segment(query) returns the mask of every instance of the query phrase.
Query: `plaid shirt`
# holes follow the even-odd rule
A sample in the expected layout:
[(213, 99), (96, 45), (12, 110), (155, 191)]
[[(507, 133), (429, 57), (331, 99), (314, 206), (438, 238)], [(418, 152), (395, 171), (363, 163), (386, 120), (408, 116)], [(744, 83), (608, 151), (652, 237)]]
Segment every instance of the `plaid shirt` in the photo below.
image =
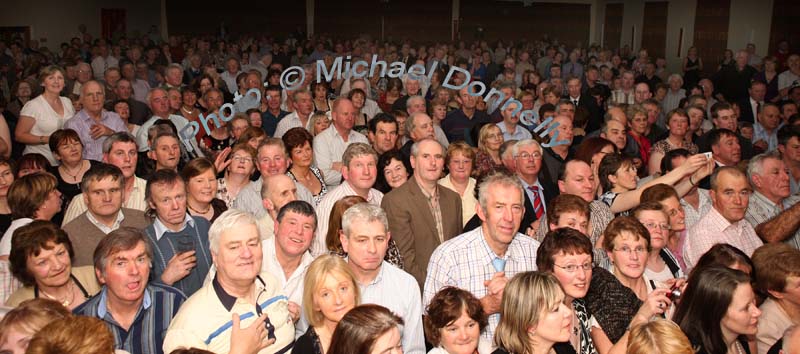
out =
[[(491, 262), (497, 256), (490, 248), (485, 239), (482, 226), (474, 230), (467, 232), (445, 242), (434, 251), (429, 262), (423, 295), (423, 303), (426, 307), (437, 292), (445, 286), (455, 286), (469, 291), (479, 299), (487, 295), (487, 289), (483, 282), (490, 279), (497, 272)], [(503, 257), (506, 261), (505, 268), (505, 274), (508, 279), (519, 273), (536, 270), (536, 255), (539, 242), (527, 236), (518, 233), (512, 241)], [(489, 325), (483, 334), (484, 339), (492, 340), (496, 328), (499, 322), (500, 314), (496, 313), (489, 316)]]
[(438, 184), (437, 184), (433, 191), (433, 195), (429, 195), (425, 189), (420, 186), (421, 193), (427, 198), (428, 205), (435, 222), (440, 243), (444, 241), (444, 234), (443, 227), (442, 214), (439, 202), (439, 198), (440, 196)]
[(738, 248), (749, 256), (759, 247), (764, 243), (759, 239), (750, 223), (743, 219), (732, 224), (720, 214), (713, 206), (710, 211), (704, 217), (699, 220), (697, 224), (688, 231), (687, 237), (683, 247), (683, 257), (687, 268), (687, 272), (693, 268), (701, 256), (717, 243), (727, 243)]

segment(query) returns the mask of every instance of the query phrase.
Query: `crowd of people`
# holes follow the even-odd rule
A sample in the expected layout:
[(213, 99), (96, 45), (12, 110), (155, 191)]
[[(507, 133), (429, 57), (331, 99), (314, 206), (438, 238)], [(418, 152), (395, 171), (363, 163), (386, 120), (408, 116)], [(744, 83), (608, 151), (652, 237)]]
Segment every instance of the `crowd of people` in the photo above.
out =
[[(800, 58), (782, 41), (774, 55), (759, 58), (753, 45), (728, 54), (712, 69), (690, 48), (680, 70), (669, 72), (663, 58), (650, 57), (646, 49), (570, 48), (552, 41), (420, 43), (356, 39), (250, 36), (230, 38), (188, 36), (94, 39), (84, 31), (54, 52), (31, 42), (0, 43), (0, 300), (7, 307), (0, 323), (0, 353), (260, 353), (615, 354), (619, 353), (800, 354)], [(331, 68), (336, 57), (370, 60), (374, 56), (388, 63), (424, 66), (429, 76), (353, 75), (316, 80), (319, 67)], [(283, 72), (292, 65), (304, 69), (306, 80), (290, 88), (281, 82)], [(477, 80), (493, 91), (480, 97), (466, 87)]]

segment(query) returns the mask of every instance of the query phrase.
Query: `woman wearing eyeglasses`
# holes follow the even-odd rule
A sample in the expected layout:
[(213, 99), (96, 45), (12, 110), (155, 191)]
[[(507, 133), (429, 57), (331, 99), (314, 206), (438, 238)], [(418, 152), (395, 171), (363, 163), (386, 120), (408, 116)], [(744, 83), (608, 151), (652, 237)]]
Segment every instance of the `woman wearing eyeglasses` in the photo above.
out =
[(608, 354), (625, 353), (628, 338), (629, 328), (648, 321), (653, 317), (663, 315), (671, 305), (671, 300), (667, 297), (668, 289), (654, 288), (645, 274), (647, 259), (650, 248), (650, 236), (648, 230), (637, 220), (628, 216), (619, 216), (610, 222), (603, 234), (603, 246), (612, 264), (608, 271), (598, 267), (593, 270), (591, 282), (585, 299), (588, 311), (593, 314), (591, 336), (599, 354)]
[(236, 198), (241, 190), (245, 188), (251, 183), (260, 183), (260, 181), (256, 182), (251, 182), (251, 176), (255, 170), (256, 150), (249, 145), (240, 143), (235, 145), (231, 150), (230, 155), (230, 162), (225, 171), (225, 177), (217, 179), (218, 185), (217, 198), (225, 201), (228, 208), (232, 207), (233, 202)]
[(677, 281), (681, 279), (680, 285), (685, 277), (683, 270), (673, 254), (666, 246), (669, 239), (671, 226), (668, 220), (668, 216), (664, 207), (660, 204), (656, 202), (645, 202), (633, 210), (633, 216), (643, 224), (647, 229), (650, 235), (650, 243), (651, 249), (648, 255), (646, 264), (645, 275), (650, 279), (656, 282), (659, 282), (669, 287), (675, 286)]
[(573, 315), (569, 341), (565, 343), (559, 343), (555, 346), (570, 344), (577, 354), (597, 354), (590, 332), (590, 317), (583, 299), (587, 294), (592, 276), (593, 247), (589, 238), (582, 233), (570, 227), (562, 227), (548, 233), (537, 250), (537, 266), (540, 271), (552, 273), (558, 280), (565, 295), (564, 303), (572, 310)]

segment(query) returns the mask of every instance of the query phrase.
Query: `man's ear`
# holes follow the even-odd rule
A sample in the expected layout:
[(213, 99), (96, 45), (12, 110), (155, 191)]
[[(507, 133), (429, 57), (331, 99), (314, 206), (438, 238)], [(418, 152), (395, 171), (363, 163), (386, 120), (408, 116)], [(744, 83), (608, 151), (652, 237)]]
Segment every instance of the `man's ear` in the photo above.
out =
[(349, 246), (348, 242), (346, 234), (345, 236), (342, 230), (339, 230), (339, 237), (342, 248), (342, 249), (346, 254), (348, 251), (348, 247)]
[(151, 160), (157, 160), (156, 157), (155, 152), (152, 150), (148, 150), (147, 155)]

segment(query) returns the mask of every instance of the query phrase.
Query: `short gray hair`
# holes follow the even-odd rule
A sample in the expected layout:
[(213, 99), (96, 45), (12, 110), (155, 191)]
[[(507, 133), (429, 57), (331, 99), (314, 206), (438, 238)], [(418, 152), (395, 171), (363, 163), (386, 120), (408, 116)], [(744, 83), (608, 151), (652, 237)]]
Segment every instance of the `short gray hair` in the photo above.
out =
[(351, 160), (357, 157), (367, 155), (372, 156), (377, 164), (378, 159), (378, 155), (376, 151), (369, 145), (365, 143), (353, 143), (349, 144), (342, 156), (342, 161), (344, 166), (349, 168)]
[(484, 179), (478, 187), (478, 200), (480, 206), (485, 213), (489, 210), (487, 205), (488, 201), (489, 189), (495, 185), (514, 188), (518, 190), (520, 194), (520, 203), (524, 205), (524, 191), (521, 183), (517, 177), (508, 175), (500, 172), (495, 172)]
[[(406, 120), (404, 123), (404, 126), (408, 135), (414, 130), (416, 126), (415, 123), (415, 118), (419, 116), (420, 115), (424, 115), (428, 116), (427, 113), (423, 112), (414, 112), (416, 113), (410, 115)], [(420, 96), (414, 96), (417, 97), (422, 97)], [(409, 101), (410, 103), (410, 98)]]
[(668, 78), (667, 82), (670, 83), (674, 80), (679, 80), (682, 86), (684, 82), (684, 81), (681, 75), (676, 73), (675, 74), (671, 74)]
[(518, 141), (512, 145), (511, 149), (512, 155), (513, 157), (517, 157), (521, 148), (528, 146), (533, 145), (537, 146), (538, 149), (541, 154), (543, 152), (541, 146), (536, 140), (530, 139), (523, 139)]
[(436, 143), (437, 145), (441, 147), (441, 148), (444, 153), (444, 147), (436, 140), (432, 138), (426, 138), (418, 142), (414, 142), (411, 147), (411, 151), (410, 152), (411, 156), (418, 157), (419, 149), (419, 145), (424, 142), (428, 141)]
[(747, 181), (747, 176), (744, 172), (737, 168), (732, 166), (723, 166), (718, 168), (713, 172), (711, 176), (710, 181), (711, 190), (717, 191), (717, 187), (719, 175), (723, 173), (728, 173), (736, 177), (744, 177)]
[(753, 176), (757, 175), (761, 176), (763, 172), (763, 166), (764, 162), (768, 159), (782, 160), (780, 152), (776, 151), (772, 151), (764, 153), (755, 156), (750, 160), (747, 166), (747, 177), (752, 182)]
[(382, 223), (387, 233), (389, 229), (387, 216), (385, 212), (381, 207), (367, 203), (359, 203), (352, 206), (345, 211), (342, 216), (342, 230), (345, 236), (348, 238), (351, 232), (351, 227), (354, 222), (372, 222), (377, 221)]
[(220, 215), (211, 226), (208, 232), (209, 247), (212, 253), (217, 254), (219, 251), (221, 237), (223, 232), (230, 230), (236, 227), (247, 225), (254, 225), (257, 231), (260, 240), (262, 240), (264, 235), (262, 235), (261, 230), (255, 218), (249, 213), (235, 209), (229, 209)]
[(415, 95), (409, 97), (406, 102), (406, 109), (410, 108), (412, 106), (413, 102), (413, 101), (420, 100), (424, 103), (425, 103), (425, 99), (420, 95)]

